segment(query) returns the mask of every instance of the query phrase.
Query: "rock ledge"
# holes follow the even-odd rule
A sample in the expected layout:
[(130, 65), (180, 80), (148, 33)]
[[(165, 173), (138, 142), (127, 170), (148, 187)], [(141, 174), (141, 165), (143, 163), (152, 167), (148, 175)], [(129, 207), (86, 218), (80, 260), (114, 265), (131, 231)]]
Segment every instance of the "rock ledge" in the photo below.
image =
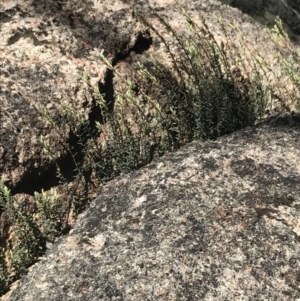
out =
[(176, 153), (167, 155), (144, 168), (113, 180), (104, 187), (89, 209), (83, 214), (70, 234), (60, 240), (20, 283), (10, 297), (9, 301), (24, 300), (57, 300), (223, 300), (300, 300), (300, 149), (299, 144), (300, 116), (293, 116), (288, 118), (274, 119), (266, 123), (221, 138), (216, 141), (194, 142), (181, 149)]

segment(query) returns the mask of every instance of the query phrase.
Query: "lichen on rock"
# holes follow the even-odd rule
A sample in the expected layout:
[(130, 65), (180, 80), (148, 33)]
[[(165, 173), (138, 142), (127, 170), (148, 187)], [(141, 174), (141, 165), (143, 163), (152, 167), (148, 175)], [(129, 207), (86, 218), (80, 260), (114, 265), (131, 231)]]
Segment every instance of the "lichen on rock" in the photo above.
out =
[(89, 208), (81, 217), (69, 235), (59, 241), (22, 281), (9, 300), (136, 300), (231, 300), (235, 299), (276, 300), (295, 300), (300, 297), (299, 284), (299, 253), (300, 227), (299, 222), (300, 190), (299, 147), (300, 117), (296, 115), (279, 119), (274, 118), (263, 124), (222, 137), (214, 141), (194, 142), (182, 148), (178, 152), (167, 155), (139, 170), (118, 178), (105, 185)]

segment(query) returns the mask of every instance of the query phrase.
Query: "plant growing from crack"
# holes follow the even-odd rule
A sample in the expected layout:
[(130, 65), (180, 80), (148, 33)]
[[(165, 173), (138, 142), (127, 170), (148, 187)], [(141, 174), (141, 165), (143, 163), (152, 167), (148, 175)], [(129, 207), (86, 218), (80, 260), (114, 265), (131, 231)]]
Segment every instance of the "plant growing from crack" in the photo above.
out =
[(13, 237), (7, 243), (6, 249), (0, 249), (0, 292), (5, 293), (11, 283), (27, 272), (27, 268), (41, 256), (46, 251), (46, 242), (54, 242), (55, 238), (61, 234), (61, 230), (62, 210), (56, 193), (53, 189), (47, 193), (43, 192), (39, 193), (35, 193), (34, 197), (37, 209), (35, 214), (30, 213), (26, 207), (27, 204), (25, 200), (18, 200), (12, 196), (10, 191), (0, 180), (0, 207), (5, 210), (11, 233), (13, 233)]

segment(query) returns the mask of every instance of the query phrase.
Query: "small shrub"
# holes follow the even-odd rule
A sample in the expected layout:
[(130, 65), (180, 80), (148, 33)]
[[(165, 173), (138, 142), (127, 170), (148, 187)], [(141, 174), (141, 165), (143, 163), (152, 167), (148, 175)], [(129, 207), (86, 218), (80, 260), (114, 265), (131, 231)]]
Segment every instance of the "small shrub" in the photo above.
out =
[[(35, 193), (35, 202), (37, 207), (37, 211), (34, 215), (28, 211), (25, 200), (18, 200), (12, 196), (9, 189), (0, 181), (0, 205), (5, 211), (10, 229), (11, 236), (5, 247), (0, 250), (0, 292), (5, 293), (12, 282), (27, 272), (27, 268), (38, 259), (38, 257), (45, 253), (47, 241), (53, 242), (55, 238), (61, 233), (60, 224), (61, 212), (59, 203), (55, 191), (51, 189), (50, 194), (43, 193)], [(38, 214), (38, 219), (35, 218), (35, 214)]]

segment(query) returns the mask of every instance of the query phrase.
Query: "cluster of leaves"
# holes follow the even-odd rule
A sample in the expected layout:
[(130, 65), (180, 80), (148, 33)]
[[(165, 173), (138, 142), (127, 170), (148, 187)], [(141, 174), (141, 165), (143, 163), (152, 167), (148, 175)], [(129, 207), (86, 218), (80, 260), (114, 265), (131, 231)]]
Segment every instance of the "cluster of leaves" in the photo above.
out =
[[(225, 40), (217, 40), (202, 17), (200, 28), (182, 8), (178, 8), (187, 21), (189, 33), (181, 36), (159, 15), (155, 15), (173, 39), (176, 46), (176, 52), (164, 35), (142, 16), (138, 15), (139, 19), (160, 38), (172, 63), (169, 67), (153, 59), (144, 63), (138, 63), (135, 67), (138, 77), (138, 82), (124, 79), (126, 89), (116, 91), (114, 104), (108, 102), (97, 86), (92, 85), (88, 74), (84, 75), (85, 82), (91, 87), (94, 99), (101, 112), (101, 122), (96, 122), (93, 130), (87, 120), (67, 103), (61, 103), (61, 113), (72, 127), (80, 128), (76, 135), (78, 143), (82, 145), (79, 154), (74, 152), (63, 139), (64, 135), (60, 135), (64, 149), (70, 154), (77, 172), (75, 189), (70, 196), (76, 196), (78, 184), (87, 179), (96, 178), (102, 183), (110, 180), (121, 174), (140, 168), (155, 158), (172, 151), (195, 139), (214, 139), (221, 135), (227, 134), (244, 127), (253, 125), (274, 110), (282, 112), (300, 109), (300, 79), (297, 71), (300, 61), (300, 52), (291, 47), (279, 19), (274, 29), (267, 31), (271, 39), (278, 46), (278, 59), (281, 67), (276, 72), (259, 52), (248, 49), (248, 43), (236, 24), (226, 25), (219, 19), (220, 28)], [(14, 237), (13, 243), (0, 251), (0, 292), (4, 292), (12, 280), (20, 276), (45, 250), (47, 241), (53, 242), (65, 227), (66, 207), (63, 211), (61, 200), (53, 190), (34, 194), (36, 212), (29, 214), (24, 203), (16, 201), (4, 185), (0, 182), (0, 204), (8, 216)], [(72, 212), (75, 216), (85, 205), (89, 198), (87, 194), (68, 201), (67, 216)], [(36, 107), (46, 122), (47, 121), (59, 135), (61, 130), (48, 113), (45, 107)], [(45, 138), (41, 137), (41, 144), (54, 162), (58, 161), (57, 156), (51, 149)], [(101, 51), (100, 58), (114, 75), (123, 78)], [(228, 30), (233, 30), (240, 38), (239, 43), (230, 45), (225, 41), (229, 35)], [(57, 163), (58, 174), (62, 184), (67, 185), (67, 181)], [(93, 189), (100, 189), (97, 184)], [(82, 183), (86, 190), (88, 186)]]
[(34, 195), (36, 209), (34, 213), (29, 212), (26, 200), (18, 200), (12, 196), (9, 189), (0, 181), (0, 205), (2, 210), (5, 210), (6, 218), (6, 223), (11, 227), (9, 232), (13, 234), (6, 243), (6, 248), (0, 249), (0, 294), (4, 293), (7, 289), (10, 283), (21, 276), (26, 273), (28, 267), (38, 259), (46, 250), (46, 242), (54, 242), (55, 238), (61, 234), (62, 210), (59, 200), (56, 194), (55, 190), (51, 189), (50, 193), (41, 192)]

